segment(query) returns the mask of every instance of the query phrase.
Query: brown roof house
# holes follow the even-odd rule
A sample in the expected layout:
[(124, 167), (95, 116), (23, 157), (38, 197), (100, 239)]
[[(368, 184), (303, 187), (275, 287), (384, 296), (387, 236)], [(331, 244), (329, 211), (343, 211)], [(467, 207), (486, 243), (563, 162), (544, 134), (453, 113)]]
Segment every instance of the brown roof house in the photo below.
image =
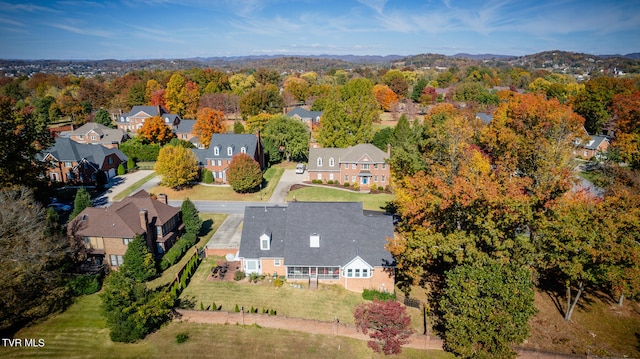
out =
[(394, 291), (394, 272), (396, 264), (392, 255), (385, 247), (388, 238), (395, 236), (391, 216), (380, 214), (365, 214), (361, 202), (289, 202), (286, 207), (280, 206), (246, 206), (245, 211), (240, 246), (237, 256), (245, 272), (269, 275), (286, 275), (287, 280), (307, 283), (312, 288), (322, 284), (338, 284), (352, 291), (361, 292), (365, 289), (373, 289), (381, 291)]
[(150, 250), (157, 257), (166, 252), (174, 243), (183, 230), (183, 225), (181, 219), (181, 210), (167, 204), (167, 195), (160, 194), (156, 200), (146, 191), (142, 190), (106, 208), (88, 207), (70, 222), (68, 229), (69, 235), (81, 238), (87, 250), (88, 261), (93, 264), (100, 265), (105, 264), (112, 269), (118, 268), (123, 262), (123, 257), (131, 240), (137, 235), (143, 235)]

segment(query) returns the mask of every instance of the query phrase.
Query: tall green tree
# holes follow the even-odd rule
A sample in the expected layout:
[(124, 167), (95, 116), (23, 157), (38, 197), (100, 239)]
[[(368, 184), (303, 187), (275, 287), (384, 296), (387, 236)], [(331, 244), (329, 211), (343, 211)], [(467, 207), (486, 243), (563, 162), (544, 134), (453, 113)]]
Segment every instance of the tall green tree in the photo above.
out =
[(320, 130), (318, 136), (318, 142), (324, 147), (336, 147), (343, 148), (361, 143), (370, 143), (373, 139), (373, 122), (379, 120), (379, 108), (373, 90), (373, 84), (370, 80), (363, 78), (357, 78), (351, 80), (338, 91), (334, 91), (328, 100), (320, 124)]
[(77, 191), (75, 196), (74, 203), (74, 208), (69, 218), (73, 218), (80, 214), (85, 208), (92, 207), (92, 202), (91, 197), (88, 191), (84, 187), (80, 187)]
[(202, 226), (202, 221), (198, 214), (198, 210), (190, 199), (186, 198), (182, 203), (181, 207), (182, 219), (184, 225), (187, 233), (192, 233), (198, 235)]
[(135, 280), (138, 282), (144, 282), (155, 277), (157, 274), (156, 263), (152, 253), (150, 251), (144, 238), (140, 235), (136, 235), (129, 243), (123, 259), (123, 263), (120, 269), (126, 276)]
[(50, 146), (55, 141), (48, 130), (48, 117), (40, 117), (25, 109), (21, 110), (14, 107), (14, 102), (6, 96), (0, 96), (0, 188), (22, 184), (31, 187), (42, 187), (41, 180), (45, 171), (44, 163), (36, 160), (36, 156), (42, 149)]
[(7, 337), (21, 326), (61, 309), (68, 303), (69, 295), (62, 270), (66, 263), (66, 255), (69, 251), (69, 243), (67, 239), (47, 224), (46, 212), (34, 199), (33, 190), (24, 187), (13, 189), (0, 189), (0, 260), (0, 282), (2, 286), (0, 293), (0, 333)]
[(239, 103), (241, 115), (245, 119), (262, 113), (271, 114), (281, 114), (284, 106), (284, 101), (276, 86), (269, 84), (267, 85), (259, 86), (250, 90), (241, 98)]
[(101, 110), (98, 110), (94, 118), (94, 122), (98, 123), (105, 126), (112, 128), (116, 128), (115, 127), (112, 122), (109, 112), (104, 109), (99, 109)]
[(308, 155), (309, 141), (310, 135), (308, 127), (299, 121), (285, 116), (279, 116), (267, 123), (261, 134), (262, 137), (271, 141), (278, 147), (285, 160), (289, 161), (306, 162)]
[(515, 358), (516, 354), (510, 347), (521, 343), (529, 336), (529, 320), (536, 312), (533, 302), (534, 298), (534, 290), (530, 278), (530, 272), (522, 267), (490, 261), (487, 265), (467, 265), (459, 266), (447, 273), (444, 293), (439, 305), (443, 313), (442, 317), (444, 349), (461, 358)]
[(585, 82), (584, 90), (578, 92), (571, 101), (572, 107), (574, 111), (584, 117), (585, 121), (584, 126), (588, 133), (593, 135), (601, 133), (604, 125), (612, 119), (612, 114), (611, 107), (613, 99), (616, 94), (629, 94), (634, 91), (634, 86), (632, 81), (628, 79), (618, 79), (606, 76), (598, 76)]

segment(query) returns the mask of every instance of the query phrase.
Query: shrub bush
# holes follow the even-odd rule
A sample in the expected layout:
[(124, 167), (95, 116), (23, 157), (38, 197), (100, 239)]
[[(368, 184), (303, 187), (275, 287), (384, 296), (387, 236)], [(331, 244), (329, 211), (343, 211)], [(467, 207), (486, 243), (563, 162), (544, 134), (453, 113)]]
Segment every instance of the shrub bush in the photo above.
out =
[(383, 186), (379, 186), (377, 187), (378, 191), (383, 191), (384, 189), (384, 187)]
[(94, 274), (92, 275), (77, 275), (70, 279), (68, 285), (74, 295), (87, 295), (95, 293), (99, 291), (101, 286), (101, 274)]
[(160, 269), (163, 271), (179, 261), (187, 250), (195, 244), (197, 240), (197, 236), (193, 233), (186, 233), (166, 252), (162, 259), (160, 263)]
[(274, 286), (277, 287), (282, 287), (284, 282), (283, 279), (279, 278), (276, 278), (273, 282)]
[(192, 232), (188, 233), (185, 233), (181, 238), (185, 243), (184, 247), (187, 249), (191, 247), (196, 244), (197, 238), (196, 233), (190, 233)]
[(126, 173), (124, 165), (121, 163), (120, 163), (117, 168), (117, 175), (121, 176), (125, 174)]
[(327, 184), (332, 184), (335, 182), (333, 180), (329, 180), (328, 179)]
[(209, 184), (213, 183), (213, 176), (211, 171), (204, 169), (203, 168), (202, 180), (205, 184)]
[(348, 187), (351, 185), (347, 182), (345, 182), (344, 185), (344, 187)]
[(375, 290), (368, 289), (364, 289), (363, 293), (362, 294), (363, 299), (368, 300), (373, 300), (376, 298), (380, 301), (395, 300), (396, 298), (395, 294), (393, 293), (386, 292), (382, 292)]
[(234, 310), (234, 312), (240, 312), (240, 308), (239, 308), (238, 304), (236, 304)]
[(176, 342), (179, 344), (183, 343), (190, 337), (185, 333), (178, 333), (176, 336)]
[(236, 271), (234, 275), (234, 279), (235, 281), (239, 281), (245, 278), (246, 276), (246, 274), (242, 271), (238, 270), (240, 271)]

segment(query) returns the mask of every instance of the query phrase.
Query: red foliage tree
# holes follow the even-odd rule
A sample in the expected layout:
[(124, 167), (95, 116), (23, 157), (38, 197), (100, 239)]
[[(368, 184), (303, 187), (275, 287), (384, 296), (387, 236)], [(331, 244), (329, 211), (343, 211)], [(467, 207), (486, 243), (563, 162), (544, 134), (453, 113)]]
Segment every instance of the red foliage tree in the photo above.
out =
[(395, 301), (380, 301), (374, 298), (374, 301), (369, 303), (363, 303), (357, 306), (354, 311), (355, 324), (357, 330), (369, 335), (373, 340), (368, 341), (368, 346), (377, 352), (383, 352), (387, 355), (398, 354), (402, 351), (401, 345), (408, 343), (408, 339), (412, 333), (410, 327), (411, 319), (406, 312), (406, 307)]

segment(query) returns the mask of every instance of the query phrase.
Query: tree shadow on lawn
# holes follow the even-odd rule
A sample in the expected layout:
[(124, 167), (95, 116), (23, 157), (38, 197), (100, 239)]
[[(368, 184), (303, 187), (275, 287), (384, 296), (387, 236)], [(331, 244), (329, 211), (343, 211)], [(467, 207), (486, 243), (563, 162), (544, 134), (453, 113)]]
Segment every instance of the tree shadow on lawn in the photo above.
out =
[(199, 232), (199, 236), (203, 236), (211, 231), (212, 225), (213, 227), (214, 222), (212, 219), (208, 219), (204, 221), (203, 221)]
[[(561, 283), (550, 276), (542, 276), (537, 287), (549, 297), (560, 314), (564, 317), (565, 311), (569, 309), (566, 307), (566, 287)], [(587, 313), (590, 307), (594, 304), (596, 298), (605, 303), (609, 303), (613, 302), (611, 297), (606, 294), (599, 288), (589, 287), (585, 287), (576, 305), (576, 307)], [(575, 300), (575, 296), (577, 293), (577, 289), (573, 287), (571, 289), (571, 304)]]

